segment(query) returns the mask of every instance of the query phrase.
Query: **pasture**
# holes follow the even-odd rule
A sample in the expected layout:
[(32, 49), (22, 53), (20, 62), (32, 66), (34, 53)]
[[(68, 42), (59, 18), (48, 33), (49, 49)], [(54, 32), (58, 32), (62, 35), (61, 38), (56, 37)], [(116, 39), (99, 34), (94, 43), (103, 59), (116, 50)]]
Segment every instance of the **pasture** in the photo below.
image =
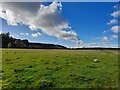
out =
[[(12, 88), (117, 88), (118, 86), (118, 53), (117, 51), (103, 50), (41, 50), (37, 50), (29, 49), (31, 50), (23, 49), (3, 49), (2, 52), (2, 85), (3, 89)], [(96, 61), (93, 60), (95, 59)]]

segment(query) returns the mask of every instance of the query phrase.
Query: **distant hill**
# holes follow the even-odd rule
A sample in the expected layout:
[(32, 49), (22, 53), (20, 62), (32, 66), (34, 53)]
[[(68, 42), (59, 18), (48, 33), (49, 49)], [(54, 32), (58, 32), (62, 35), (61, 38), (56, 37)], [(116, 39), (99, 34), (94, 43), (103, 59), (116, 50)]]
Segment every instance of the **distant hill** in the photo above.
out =
[(51, 44), (39, 43), (29, 43), (29, 44), (28, 48), (37, 49), (67, 49), (67, 47), (61, 45)]

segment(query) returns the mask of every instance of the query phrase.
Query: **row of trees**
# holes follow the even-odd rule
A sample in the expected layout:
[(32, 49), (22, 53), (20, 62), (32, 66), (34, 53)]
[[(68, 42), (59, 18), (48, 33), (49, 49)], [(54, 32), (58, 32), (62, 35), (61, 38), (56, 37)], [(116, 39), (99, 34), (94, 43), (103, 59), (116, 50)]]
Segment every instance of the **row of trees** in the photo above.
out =
[(14, 39), (16, 38), (11, 37), (9, 32), (7, 33), (1, 33), (0, 36), (0, 45), (1, 43), (0, 47), (5, 48), (27, 48), (29, 44), (28, 40)]
[(38, 49), (66, 49), (66, 47), (59, 45), (50, 44), (36, 43), (31, 43), (27, 40), (16, 39), (16, 38), (11, 37), (9, 32), (7, 33), (1, 33), (0, 36), (0, 45), (1, 43), (0, 47), (5, 48), (25, 48)]

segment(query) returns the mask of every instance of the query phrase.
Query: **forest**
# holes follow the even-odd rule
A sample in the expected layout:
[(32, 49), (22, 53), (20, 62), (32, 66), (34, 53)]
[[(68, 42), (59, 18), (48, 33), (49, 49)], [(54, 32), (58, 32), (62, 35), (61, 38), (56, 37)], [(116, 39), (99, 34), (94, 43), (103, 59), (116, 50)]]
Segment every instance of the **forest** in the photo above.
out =
[(61, 45), (53, 44), (38, 43), (29, 42), (26, 38), (25, 40), (18, 39), (11, 37), (9, 32), (7, 33), (1, 33), (0, 36), (0, 45), (1, 43), (0, 47), (5, 48), (24, 48), (28, 49), (26, 48), (31, 49), (66, 49), (66, 47)]

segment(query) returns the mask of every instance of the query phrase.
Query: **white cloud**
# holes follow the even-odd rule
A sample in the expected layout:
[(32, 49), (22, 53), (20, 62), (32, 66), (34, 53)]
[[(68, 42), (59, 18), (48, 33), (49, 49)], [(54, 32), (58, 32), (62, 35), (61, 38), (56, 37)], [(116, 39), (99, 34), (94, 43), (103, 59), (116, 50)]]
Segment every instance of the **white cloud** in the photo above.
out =
[(93, 41), (88, 42), (84, 42), (81, 47), (109, 47), (110, 43), (110, 39), (111, 40), (109, 36), (101, 36), (103, 37), (99, 37), (93, 38)]
[(113, 7), (113, 8), (118, 9), (119, 9), (119, 4), (118, 4), (114, 6)]
[(98, 37), (92, 39), (102, 42), (105, 42), (110, 40), (110, 37), (108, 36), (101, 36), (103, 37)]
[(116, 8), (115, 9), (119, 7), (116, 5), (112, 8)]
[(90, 43), (89, 46), (99, 46), (99, 44), (94, 42), (92, 43)]
[[(62, 11), (62, 4), (60, 3), (58, 3), (54, 1), (54, 2), (49, 5), (50, 6), (41, 5), (43, 4), (39, 5), (35, 3), (34, 4), (33, 6), (32, 3), (3, 3), (2, 7), (3, 7), (1, 11), (3, 12), (0, 15), (1, 17), (7, 21), (8, 25), (16, 25), (23, 24), (29, 26), (30, 29), (33, 30), (40, 30), (44, 33), (50, 36), (52, 36), (57, 37), (57, 38), (66, 40), (75, 41), (75, 42), (78, 41), (77, 35), (78, 36), (76, 32), (70, 28), (69, 23), (63, 18), (61, 13)], [(64, 29), (70, 29), (69, 31)]]
[(10, 37), (17, 38), (19, 38), (19, 35), (15, 34), (10, 34)]
[(77, 44), (77, 48), (81, 47), (83, 45), (83, 41), (81, 40), (79, 40), (75, 43)]
[(106, 41), (110, 39), (106, 36), (105, 36), (100, 39), (104, 41)]
[(115, 11), (110, 15), (116, 18), (120, 17), (120, 13), (119, 15), (120, 11), (119, 9), (119, 11)]
[(38, 32), (39, 33), (34, 33), (30, 35), (33, 37), (38, 37), (42, 35), (42, 34)]
[(115, 33), (116, 33), (120, 32), (120, 26), (114, 26), (110, 29)]
[(103, 31), (103, 33), (106, 33), (108, 31)]
[(97, 48), (102, 47), (110, 47), (110, 44), (99, 43), (93, 42), (89, 42), (91, 43), (85, 43), (80, 47), (87, 47), (91, 48), (90, 47), (92, 48), (97, 47), (95, 48), (99, 47)]
[(115, 9), (118, 10), (119, 8), (119, 4), (116, 5), (112, 7)]
[(116, 38), (120, 37), (119, 35), (112, 35), (113, 40), (115, 38)]
[(104, 34), (109, 32), (111, 30), (104, 30), (102, 33)]
[(117, 24), (118, 22), (118, 20), (117, 19), (113, 19), (111, 20), (106, 24)]
[(28, 33), (21, 33), (19, 34), (28, 36), (30, 34)]

